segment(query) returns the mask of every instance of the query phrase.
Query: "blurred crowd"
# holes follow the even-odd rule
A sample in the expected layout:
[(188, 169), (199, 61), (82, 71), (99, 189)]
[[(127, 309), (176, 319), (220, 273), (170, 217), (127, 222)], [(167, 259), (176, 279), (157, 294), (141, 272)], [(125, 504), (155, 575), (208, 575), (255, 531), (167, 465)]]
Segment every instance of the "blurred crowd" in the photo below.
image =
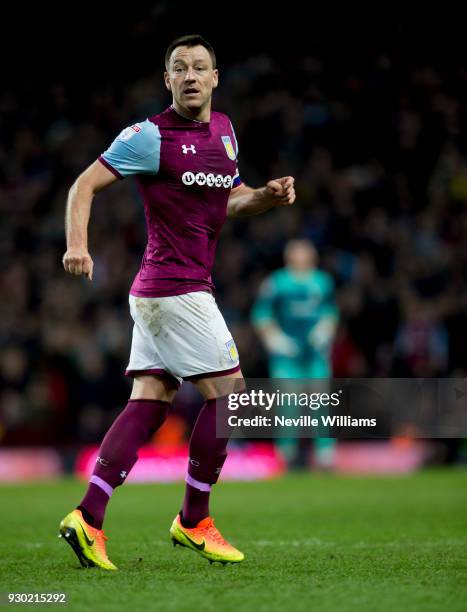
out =
[[(293, 207), (226, 223), (219, 243), (214, 274), (217, 301), (236, 341), (245, 377), (266, 377), (267, 359), (248, 318), (262, 278), (283, 264), (282, 253), (286, 241), (297, 236), (309, 238), (320, 252), (320, 265), (334, 276), (341, 319), (333, 351), (334, 376), (464, 377), (467, 373), (467, 66), (405, 65), (388, 54), (375, 54), (361, 70), (329, 65), (324, 58), (309, 55), (282, 63), (265, 54), (223, 66), (220, 52), (220, 86), (215, 95), (213, 108), (229, 114), (237, 132), (241, 178), (250, 186), (262, 186), (267, 179), (291, 174), (296, 177), (297, 201)], [(96, 197), (91, 214), (89, 248), (95, 264), (93, 281), (65, 275), (61, 263), (64, 250), (64, 214), (67, 192), (76, 176), (105, 150), (124, 126), (160, 112), (171, 103), (163, 86), (162, 67), (124, 84), (96, 86), (75, 96), (65, 83), (56, 82), (31, 100), (12, 91), (0, 95), (0, 286), (0, 444), (98, 442), (116, 413), (126, 403), (131, 383), (122, 375), (128, 359), (132, 324), (128, 308), (128, 291), (144, 250), (146, 237), (143, 208), (133, 181), (127, 178)]]

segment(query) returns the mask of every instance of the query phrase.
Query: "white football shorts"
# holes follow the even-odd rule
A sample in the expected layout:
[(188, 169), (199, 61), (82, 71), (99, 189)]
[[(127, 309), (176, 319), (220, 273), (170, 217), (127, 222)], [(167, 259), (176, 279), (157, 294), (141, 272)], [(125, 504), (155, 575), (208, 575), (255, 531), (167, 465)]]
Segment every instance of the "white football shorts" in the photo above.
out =
[(235, 343), (212, 295), (204, 290), (175, 296), (161, 297), (143, 297), (129, 296), (130, 311), (134, 322), (130, 359), (125, 373), (129, 376), (146, 373), (172, 375), (180, 384), (183, 379), (197, 378), (203, 376), (220, 376), (240, 370), (238, 354)]

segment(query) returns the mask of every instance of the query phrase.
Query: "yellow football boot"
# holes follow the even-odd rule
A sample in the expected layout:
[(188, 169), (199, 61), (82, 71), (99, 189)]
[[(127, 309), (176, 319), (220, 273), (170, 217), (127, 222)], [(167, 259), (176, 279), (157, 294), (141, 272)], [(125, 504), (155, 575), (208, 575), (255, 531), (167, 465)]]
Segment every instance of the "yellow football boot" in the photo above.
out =
[(97, 529), (86, 523), (80, 510), (75, 509), (64, 518), (60, 523), (59, 536), (65, 539), (74, 551), (80, 562), (83, 567), (92, 567), (96, 566), (108, 570), (116, 570), (117, 568), (107, 557), (105, 542), (108, 539), (102, 530)]
[(193, 550), (212, 562), (218, 561), (224, 564), (241, 562), (244, 558), (244, 554), (238, 550), (225, 540), (215, 526), (212, 517), (207, 517), (199, 522), (197, 526), (193, 528), (187, 528), (182, 525), (180, 519), (180, 515), (177, 515), (172, 524), (170, 532), (174, 546), (179, 544)]

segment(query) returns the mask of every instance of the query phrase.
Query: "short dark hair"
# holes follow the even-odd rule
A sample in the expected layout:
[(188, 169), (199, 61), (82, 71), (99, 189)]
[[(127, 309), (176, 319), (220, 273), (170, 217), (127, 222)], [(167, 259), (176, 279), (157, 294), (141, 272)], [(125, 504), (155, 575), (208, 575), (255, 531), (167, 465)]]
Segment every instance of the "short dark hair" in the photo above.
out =
[(209, 52), (212, 62), (214, 70), (216, 67), (216, 57), (214, 49), (211, 44), (207, 41), (200, 35), (196, 34), (182, 36), (176, 39), (168, 46), (165, 56), (165, 65), (167, 70), (168, 68), (171, 55), (175, 48), (182, 46), (192, 47), (200, 45), (204, 47)]

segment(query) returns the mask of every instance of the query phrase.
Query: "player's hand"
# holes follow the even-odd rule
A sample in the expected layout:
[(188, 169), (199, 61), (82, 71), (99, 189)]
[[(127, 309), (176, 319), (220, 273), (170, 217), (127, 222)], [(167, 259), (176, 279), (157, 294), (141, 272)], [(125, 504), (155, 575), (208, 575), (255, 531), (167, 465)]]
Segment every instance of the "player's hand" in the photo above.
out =
[(331, 345), (335, 334), (336, 326), (336, 321), (332, 318), (324, 318), (316, 324), (314, 326), (309, 332), (307, 337), (309, 345), (317, 351), (328, 351)]
[(290, 176), (274, 179), (269, 181), (266, 186), (266, 193), (273, 206), (283, 206), (292, 205), (296, 198), (294, 183), (295, 179)]
[(296, 356), (300, 353), (300, 348), (297, 342), (279, 329), (275, 328), (269, 330), (264, 335), (263, 339), (269, 352), (276, 355), (286, 356), (291, 358)]
[(63, 257), (63, 265), (66, 272), (76, 275), (86, 275), (92, 281), (93, 267), (93, 261), (86, 248), (80, 248), (74, 247), (67, 250)]

